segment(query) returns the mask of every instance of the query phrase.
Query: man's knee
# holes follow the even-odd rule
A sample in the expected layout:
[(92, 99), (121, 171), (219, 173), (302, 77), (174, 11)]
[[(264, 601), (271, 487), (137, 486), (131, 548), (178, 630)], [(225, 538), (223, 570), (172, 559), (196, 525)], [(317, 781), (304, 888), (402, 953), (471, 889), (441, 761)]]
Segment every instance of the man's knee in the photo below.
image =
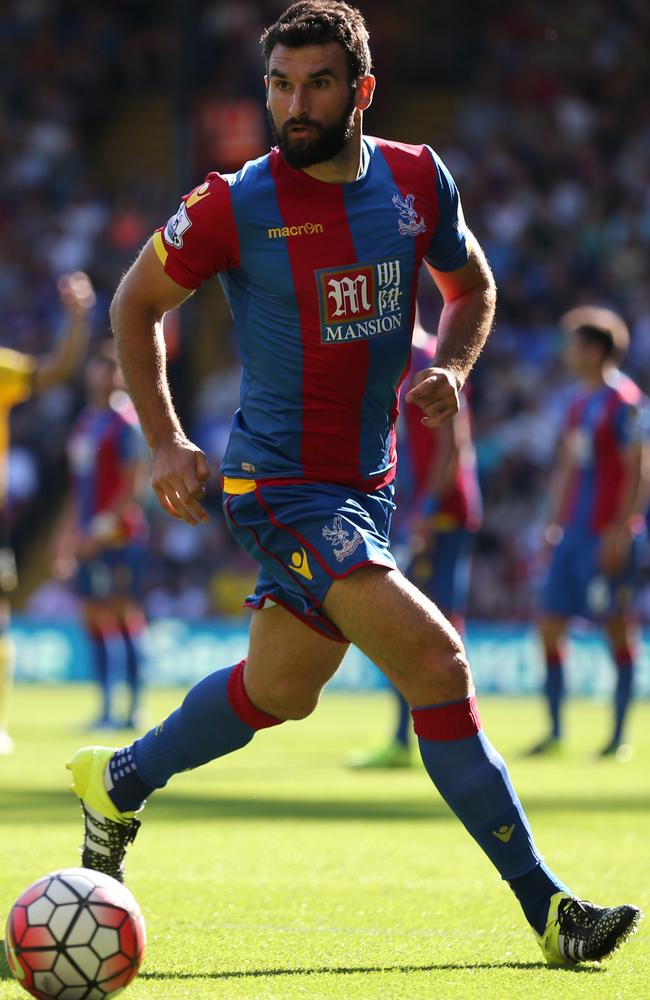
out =
[(245, 687), (252, 702), (262, 711), (284, 721), (305, 719), (314, 711), (318, 704), (321, 687), (305, 686), (292, 682), (289, 678), (280, 680), (276, 679), (272, 685), (264, 683), (260, 677), (246, 676), (245, 681)]
[(566, 625), (564, 620), (553, 616), (546, 616), (541, 619), (539, 626), (539, 630), (542, 643), (547, 654), (558, 652), (561, 643), (564, 636)]
[(294, 720), (300, 720), (308, 717), (314, 711), (318, 704), (320, 692), (298, 692), (287, 690), (275, 690), (271, 692), (266, 692), (263, 699), (264, 703), (263, 711), (285, 721)]
[(412, 659), (407, 665), (402, 692), (412, 706), (436, 702), (441, 702), (466, 697), (472, 690), (471, 670), (463, 643), (455, 630), (451, 629), (445, 633), (437, 635), (435, 644), (424, 641), (416, 646)]
[(471, 669), (464, 648), (458, 648), (451, 644), (438, 651), (434, 658), (429, 653), (428, 672), (432, 684), (438, 689), (449, 692), (451, 697), (463, 697), (472, 689)]
[(304, 719), (313, 713), (317, 706), (319, 698), (316, 696), (313, 698), (293, 701), (291, 704), (287, 703), (282, 716), (286, 721), (293, 720), (295, 721)]

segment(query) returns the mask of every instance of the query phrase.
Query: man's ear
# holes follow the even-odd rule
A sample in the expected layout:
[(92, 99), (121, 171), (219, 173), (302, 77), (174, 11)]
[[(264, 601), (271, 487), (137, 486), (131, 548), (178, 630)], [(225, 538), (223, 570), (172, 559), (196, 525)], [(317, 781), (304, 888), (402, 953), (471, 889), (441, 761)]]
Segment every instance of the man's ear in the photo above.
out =
[(373, 98), (376, 82), (375, 77), (370, 74), (359, 78), (357, 86), (357, 93), (355, 107), (361, 111), (365, 111), (370, 107)]

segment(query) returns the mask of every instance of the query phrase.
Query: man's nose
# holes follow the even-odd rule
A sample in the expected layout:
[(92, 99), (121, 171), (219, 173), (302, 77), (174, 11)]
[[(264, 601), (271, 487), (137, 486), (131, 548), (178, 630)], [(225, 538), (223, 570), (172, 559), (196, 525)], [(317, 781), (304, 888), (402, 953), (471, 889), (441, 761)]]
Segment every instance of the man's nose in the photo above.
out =
[(292, 117), (299, 117), (307, 112), (307, 95), (306, 90), (302, 85), (298, 85), (293, 89), (292, 99), (290, 105), (289, 112)]

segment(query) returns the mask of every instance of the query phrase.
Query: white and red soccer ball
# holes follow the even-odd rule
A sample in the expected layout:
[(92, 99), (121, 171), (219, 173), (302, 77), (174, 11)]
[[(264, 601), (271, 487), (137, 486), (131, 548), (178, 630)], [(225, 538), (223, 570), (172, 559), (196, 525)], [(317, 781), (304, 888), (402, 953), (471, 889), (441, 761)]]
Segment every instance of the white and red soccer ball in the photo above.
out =
[(5, 948), (11, 972), (27, 992), (40, 1000), (106, 1000), (122, 991), (136, 976), (144, 956), (146, 939), (144, 919), (136, 900), (126, 887), (105, 874), (85, 868), (70, 868), (51, 873), (37, 880), (14, 903), (7, 921)]

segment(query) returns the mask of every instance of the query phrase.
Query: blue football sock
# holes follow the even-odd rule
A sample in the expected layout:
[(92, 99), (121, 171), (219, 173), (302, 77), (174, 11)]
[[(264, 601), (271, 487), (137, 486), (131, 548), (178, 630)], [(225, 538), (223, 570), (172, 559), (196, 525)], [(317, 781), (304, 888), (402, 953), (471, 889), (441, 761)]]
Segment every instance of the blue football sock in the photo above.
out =
[(397, 726), (395, 732), (394, 741), (406, 748), (409, 746), (409, 738), (411, 726), (411, 718), (410, 707), (405, 699), (397, 689), (393, 687), (392, 689), (396, 699), (398, 712)]
[(127, 624), (121, 624), (120, 629), (124, 643), (126, 658), (126, 680), (130, 695), (130, 703), (129, 713), (132, 717), (140, 706), (140, 697), (142, 686), (142, 659), (139, 641)]
[(509, 880), (510, 886), (520, 903), (528, 922), (540, 936), (544, 933), (547, 921), (550, 897), (559, 891), (570, 892), (567, 888), (542, 861), (538, 866), (525, 874)]
[(527, 918), (536, 930), (545, 922), (550, 898), (557, 891), (569, 891), (543, 864), (522, 806), (512, 786), (505, 763), (482, 731), (474, 697), (457, 702), (413, 709), (413, 718), (423, 761), (429, 775), (442, 796), (495, 866), (503, 878), (509, 882), (515, 891)]
[(560, 739), (562, 734), (561, 727), (561, 710), (564, 693), (564, 675), (563, 662), (559, 652), (546, 655), (546, 676), (544, 689), (547, 701), (551, 724), (551, 734), (555, 739)]
[(92, 628), (89, 632), (89, 639), (92, 647), (95, 675), (100, 688), (102, 705), (101, 714), (102, 720), (109, 720), (111, 713), (111, 683), (108, 644), (103, 633)]
[(137, 810), (151, 791), (164, 786), (172, 775), (198, 766), (245, 746), (259, 729), (278, 724), (282, 722), (256, 708), (247, 696), (243, 683), (243, 663), (215, 672), (202, 680), (189, 691), (181, 706), (165, 720), (131, 745), (115, 754), (109, 765), (110, 783), (109, 796), (120, 811)]
[(629, 708), (633, 695), (634, 664), (630, 651), (626, 649), (618, 651), (615, 657), (617, 676), (614, 697), (614, 727), (613, 742), (617, 744), (622, 742), (625, 725)]
[(122, 812), (136, 811), (142, 806), (154, 788), (143, 780), (136, 770), (134, 755), (134, 745), (118, 749), (109, 761), (108, 772), (105, 776), (106, 791), (116, 807)]

